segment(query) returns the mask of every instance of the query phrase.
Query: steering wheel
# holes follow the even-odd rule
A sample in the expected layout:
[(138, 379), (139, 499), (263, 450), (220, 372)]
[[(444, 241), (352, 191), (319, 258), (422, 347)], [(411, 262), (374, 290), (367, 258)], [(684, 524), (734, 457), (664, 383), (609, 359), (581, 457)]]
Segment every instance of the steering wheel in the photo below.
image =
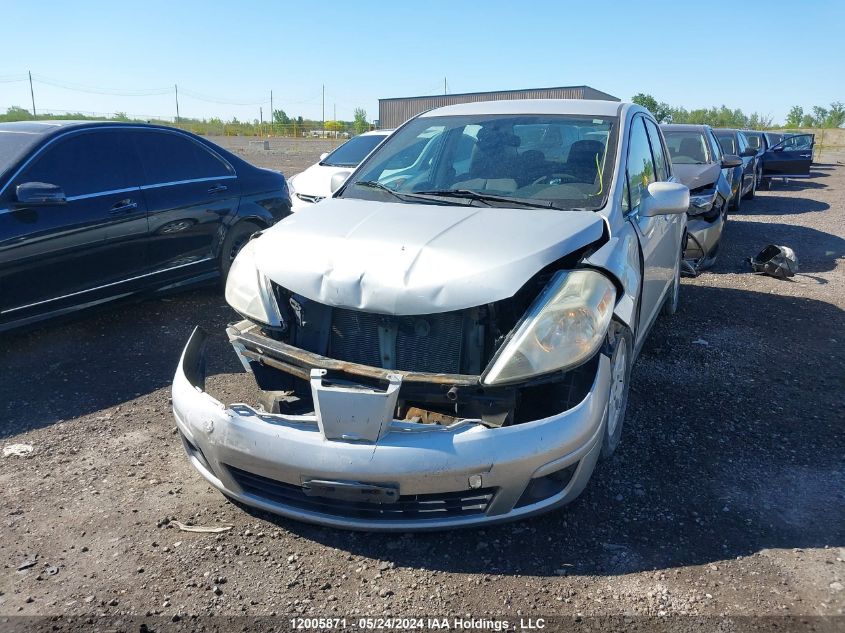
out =
[(543, 176), (533, 181), (532, 184), (538, 184), (557, 185), (577, 182), (577, 178), (569, 174), (559, 173), (551, 173)]

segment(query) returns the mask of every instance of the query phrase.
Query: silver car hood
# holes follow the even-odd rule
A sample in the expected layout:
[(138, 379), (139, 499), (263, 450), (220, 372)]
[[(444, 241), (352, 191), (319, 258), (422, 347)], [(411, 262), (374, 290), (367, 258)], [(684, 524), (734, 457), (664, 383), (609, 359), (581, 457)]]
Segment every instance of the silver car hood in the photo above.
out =
[(323, 304), (385, 314), (404, 315), (446, 312), (480, 305), (512, 297), (528, 279), (545, 266), (566, 255), (601, 238), (604, 218), (594, 212), (391, 203), (346, 199), (326, 199), (307, 211), (286, 218), (255, 240), (255, 255), (258, 269), (271, 280), (293, 292)]
[(720, 163), (707, 163), (705, 164), (673, 164), (673, 172), (680, 182), (688, 187), (692, 190), (707, 185), (713, 184), (718, 180), (721, 168)]

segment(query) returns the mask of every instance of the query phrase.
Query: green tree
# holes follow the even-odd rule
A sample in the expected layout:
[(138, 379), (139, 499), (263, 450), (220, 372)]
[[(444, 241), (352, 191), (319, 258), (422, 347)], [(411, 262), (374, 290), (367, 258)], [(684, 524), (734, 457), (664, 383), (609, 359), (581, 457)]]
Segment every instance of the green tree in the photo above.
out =
[(632, 98), (632, 102), (637, 104), (649, 110), (658, 122), (672, 122), (672, 110), (670, 106), (663, 102), (659, 102), (651, 95), (643, 93), (639, 93)]
[(361, 134), (369, 129), (369, 124), (367, 120), (367, 115), (366, 111), (362, 108), (355, 108), (354, 112), (354, 116), (353, 127), (356, 134)]
[(273, 122), (277, 124), (283, 125), (287, 125), (291, 123), (291, 120), (288, 116), (283, 110), (279, 109), (275, 109), (273, 112)]
[(826, 122), (828, 118), (829, 113), (827, 109), (820, 106), (813, 106), (813, 115), (814, 127), (826, 127)]
[(845, 104), (837, 101), (830, 104), (830, 110), (829, 108), (825, 127), (835, 128), (842, 127), (845, 122)]
[(804, 114), (801, 119), (800, 125), (797, 127), (801, 127), (810, 128), (815, 127), (815, 121), (814, 117), (810, 114)]
[(800, 127), (804, 114), (802, 106), (794, 105), (790, 110), (788, 114), (784, 125), (788, 128), (795, 128)]

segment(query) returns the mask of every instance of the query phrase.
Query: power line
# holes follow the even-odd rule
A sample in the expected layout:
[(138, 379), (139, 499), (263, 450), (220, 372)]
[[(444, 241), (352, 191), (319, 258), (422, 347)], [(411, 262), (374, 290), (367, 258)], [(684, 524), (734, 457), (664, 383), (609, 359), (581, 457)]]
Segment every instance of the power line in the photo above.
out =
[(35, 73), (32, 77), (33, 81), (47, 85), (73, 91), (116, 96), (150, 96), (168, 94), (172, 88), (153, 88), (129, 90), (105, 88), (96, 87), (53, 79)]

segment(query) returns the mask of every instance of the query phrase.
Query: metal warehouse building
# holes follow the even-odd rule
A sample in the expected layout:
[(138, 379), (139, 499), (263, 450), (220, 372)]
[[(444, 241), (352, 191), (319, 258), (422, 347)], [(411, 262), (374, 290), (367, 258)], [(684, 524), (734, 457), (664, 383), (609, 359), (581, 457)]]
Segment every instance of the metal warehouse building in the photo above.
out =
[(588, 86), (562, 87), (453, 94), (379, 99), (379, 128), (393, 128), (397, 127), (415, 115), (433, 108), (462, 103), (523, 99), (589, 99), (621, 101), (616, 97)]

